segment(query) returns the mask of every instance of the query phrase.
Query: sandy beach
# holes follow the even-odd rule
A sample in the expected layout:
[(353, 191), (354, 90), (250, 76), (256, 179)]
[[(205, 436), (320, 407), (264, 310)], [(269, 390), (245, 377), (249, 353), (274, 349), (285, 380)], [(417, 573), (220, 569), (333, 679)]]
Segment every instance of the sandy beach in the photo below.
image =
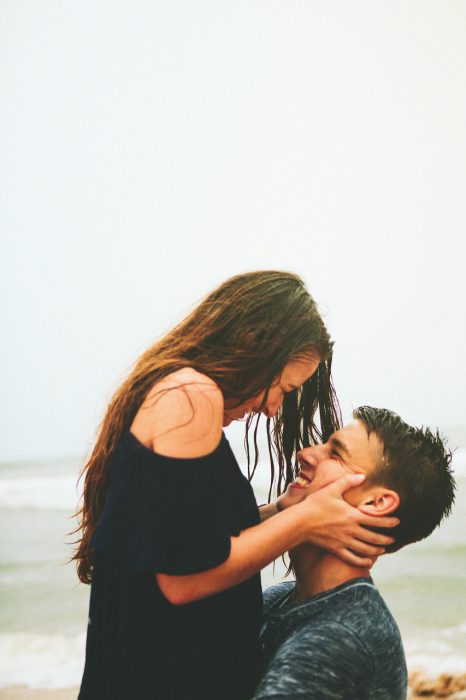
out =
[(76, 700), (79, 688), (53, 690), (43, 690), (31, 689), (24, 686), (15, 686), (15, 687), (0, 689), (0, 700)]
[(436, 677), (430, 677), (422, 671), (412, 671), (409, 675), (409, 684), (410, 694), (408, 698), (430, 697), (431, 698), (448, 698), (451, 700), (459, 700), (466, 697), (466, 674), (461, 674), (457, 675), (444, 673)]
[[(466, 700), (466, 674), (457, 675), (443, 674), (435, 678), (431, 678), (419, 671), (415, 671), (410, 674), (408, 700), (425, 697), (437, 699), (442, 698), (449, 698), (449, 700)], [(41, 690), (31, 689), (24, 686), (17, 686), (0, 690), (0, 700), (77, 700), (78, 688), (55, 690)]]

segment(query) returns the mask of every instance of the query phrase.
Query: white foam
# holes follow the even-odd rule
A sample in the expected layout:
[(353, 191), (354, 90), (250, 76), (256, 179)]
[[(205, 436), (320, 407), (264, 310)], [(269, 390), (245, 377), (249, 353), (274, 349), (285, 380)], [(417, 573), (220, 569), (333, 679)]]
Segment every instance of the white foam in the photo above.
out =
[(48, 689), (70, 688), (80, 685), (84, 663), (85, 645), (85, 633), (71, 638), (60, 635), (46, 635), (17, 633), (0, 635), (0, 687), (6, 687), (16, 685), (24, 685), (31, 688)]
[(454, 637), (458, 635), (465, 639), (466, 639), (466, 621), (456, 626), (445, 628), (440, 631), (440, 636), (448, 638)]
[(457, 655), (443, 656), (424, 654), (415, 654), (407, 655), (407, 663), (409, 671), (419, 670), (424, 672), (428, 677), (435, 678), (442, 674), (461, 675), (466, 673), (466, 660), (464, 656)]
[(68, 475), (59, 475), (55, 476), (44, 476), (17, 478), (5, 478), (0, 480), (0, 507), (18, 509), (18, 508), (64, 510), (70, 512), (77, 508), (79, 496), (76, 477)]
[[(458, 635), (464, 627), (464, 625), (455, 628), (451, 628), (439, 631), (439, 636), (442, 636), (442, 640), (436, 639), (404, 642), (408, 668), (410, 671), (415, 670), (421, 670), (427, 675), (434, 678), (442, 673), (457, 674), (462, 674), (466, 673), (466, 657), (458, 647)], [(452, 643), (445, 640), (452, 637)], [(457, 638), (453, 640), (454, 635)]]

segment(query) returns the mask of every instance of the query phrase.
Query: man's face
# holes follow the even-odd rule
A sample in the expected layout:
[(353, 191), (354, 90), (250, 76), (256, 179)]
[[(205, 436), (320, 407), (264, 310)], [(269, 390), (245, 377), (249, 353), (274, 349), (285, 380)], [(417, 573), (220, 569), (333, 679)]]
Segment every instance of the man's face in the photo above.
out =
[[(287, 487), (286, 495), (299, 501), (298, 496), (304, 497), (318, 490), (349, 473), (360, 473), (370, 475), (383, 464), (383, 445), (374, 432), (368, 436), (366, 428), (361, 421), (355, 420), (332, 435), (326, 443), (305, 448), (297, 454), (300, 471), (296, 480)], [(352, 505), (357, 505), (364, 491), (365, 481), (361, 486), (351, 489), (344, 494), (345, 500)]]

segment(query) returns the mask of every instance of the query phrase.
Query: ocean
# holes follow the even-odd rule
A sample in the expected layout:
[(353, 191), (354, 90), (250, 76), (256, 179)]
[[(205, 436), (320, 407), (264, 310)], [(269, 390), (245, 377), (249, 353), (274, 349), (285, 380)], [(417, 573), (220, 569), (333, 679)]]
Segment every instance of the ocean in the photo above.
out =
[[(0, 464), (0, 687), (20, 685), (44, 689), (68, 688), (79, 685), (83, 668), (89, 593), (89, 587), (78, 583), (74, 563), (69, 563), (73, 537), (68, 535), (75, 525), (72, 516), (79, 497), (76, 485), (81, 459)], [(410, 669), (420, 668), (433, 677), (443, 672), (466, 673), (466, 444), (455, 452), (453, 463), (458, 485), (457, 499), (452, 516), (426, 541), (409, 546), (397, 553), (381, 557), (374, 568), (373, 577), (400, 626)], [(279, 561), (263, 570), (263, 587), (282, 580), (283, 566)], [(265, 464), (254, 483), (258, 502), (265, 502), (267, 470)], [(243, 452), (240, 441), (230, 439), (240, 462)]]

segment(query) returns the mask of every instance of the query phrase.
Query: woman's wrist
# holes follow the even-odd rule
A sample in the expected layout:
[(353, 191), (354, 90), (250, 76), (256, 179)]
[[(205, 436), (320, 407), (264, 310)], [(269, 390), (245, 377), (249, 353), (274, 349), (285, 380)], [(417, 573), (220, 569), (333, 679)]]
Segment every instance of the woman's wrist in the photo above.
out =
[(259, 506), (259, 510), (261, 521), (262, 522), (270, 518), (287, 509), (289, 506), (281, 502), (279, 497), (275, 502), (268, 503)]
[(280, 503), (280, 499), (277, 499), (274, 504), (276, 508), (277, 512), (282, 512), (286, 507), (285, 505)]
[(278, 501), (274, 502), (277, 508), (277, 522), (281, 521), (291, 535), (292, 532), (292, 542), (288, 544), (287, 550), (309, 539), (309, 508), (302, 508), (302, 503), (292, 504), (293, 505), (283, 504), (282, 499), (278, 505)]
[(261, 521), (261, 523), (273, 516), (274, 516), (279, 512), (279, 508), (276, 506), (276, 502), (270, 503), (259, 506), (259, 510)]
[(296, 515), (298, 519), (299, 528), (299, 534), (301, 542), (308, 542), (312, 541), (312, 534), (315, 528), (319, 528), (319, 515), (313, 504), (313, 496), (308, 496), (287, 510), (292, 510)]

